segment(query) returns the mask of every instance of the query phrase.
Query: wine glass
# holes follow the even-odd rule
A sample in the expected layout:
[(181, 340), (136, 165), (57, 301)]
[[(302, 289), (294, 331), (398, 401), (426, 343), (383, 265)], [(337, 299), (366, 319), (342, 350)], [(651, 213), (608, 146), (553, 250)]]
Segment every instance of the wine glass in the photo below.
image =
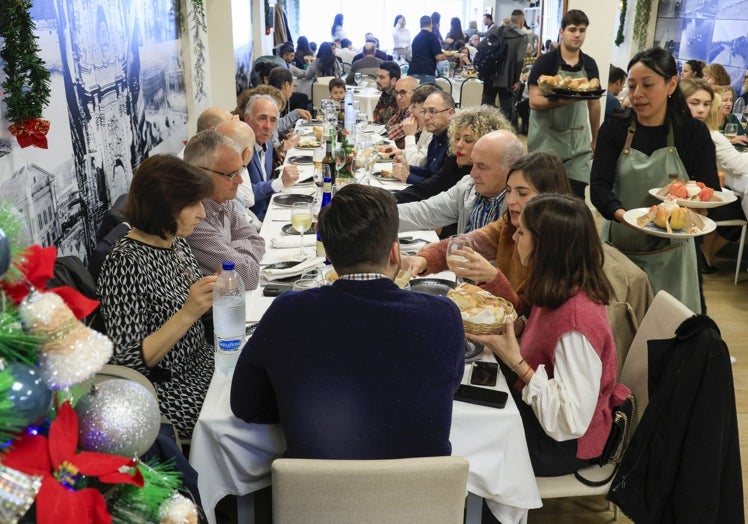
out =
[(464, 279), (460, 275), (460, 271), (467, 269), (464, 265), (470, 261), (464, 256), (464, 252), (473, 252), (473, 243), (471, 238), (467, 235), (455, 235), (449, 238), (446, 255), (447, 267), (456, 274), (458, 283), (463, 283)]
[(311, 204), (306, 202), (298, 202), (293, 204), (291, 212), (291, 222), (294, 229), (300, 233), (300, 249), (298, 257), (302, 260), (306, 259), (307, 256), (304, 250), (304, 235), (306, 231), (310, 229), (313, 221), (313, 214)]
[(321, 195), (324, 184), (324, 178), (330, 178), (329, 166), (321, 163), (319, 165), (315, 165), (313, 173), (313, 180), (318, 189), (315, 198), (315, 202), (321, 201)]
[(342, 168), (344, 164), (346, 159), (346, 150), (342, 147), (335, 147), (332, 152), (336, 167), (336, 172), (340, 172), (341, 166)]
[(729, 123), (725, 125), (724, 132), (725, 137), (726, 137), (731, 140), (732, 139), (736, 137), (738, 133), (737, 124), (735, 123)]
[(369, 185), (372, 167), (369, 157), (363, 154), (361, 154), (354, 157), (352, 165), (354, 178), (357, 183)]
[(354, 72), (354, 79), (357, 86), (359, 86), (362, 79), (362, 75), (360, 72), (356, 72), (355, 74)]

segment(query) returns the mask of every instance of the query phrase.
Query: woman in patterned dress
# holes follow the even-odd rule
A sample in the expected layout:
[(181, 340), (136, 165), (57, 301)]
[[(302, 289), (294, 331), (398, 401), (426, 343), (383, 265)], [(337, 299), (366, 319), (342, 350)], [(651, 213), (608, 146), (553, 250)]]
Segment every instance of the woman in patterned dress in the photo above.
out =
[(212, 180), (195, 168), (174, 156), (156, 155), (145, 160), (134, 174), (124, 211), (132, 228), (114, 247), (104, 262), (98, 282), (102, 310), (108, 335), (114, 341), (114, 353), (111, 363), (128, 366), (146, 375), (155, 386), (161, 411), (176, 427), (181, 437), (190, 438), (214, 369), (213, 350), (206, 342), (201, 316), (210, 309), (215, 276), (202, 277), (196, 261), (185, 239), (205, 215), (201, 201), (212, 192)]

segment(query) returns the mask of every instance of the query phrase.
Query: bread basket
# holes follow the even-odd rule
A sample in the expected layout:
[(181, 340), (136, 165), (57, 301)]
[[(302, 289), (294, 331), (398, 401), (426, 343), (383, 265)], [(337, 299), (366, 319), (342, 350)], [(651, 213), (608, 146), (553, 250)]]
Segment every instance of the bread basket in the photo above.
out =
[[(505, 317), (510, 316), (514, 321), (518, 316), (512, 304), (504, 298), (495, 296), (489, 292), (471, 284), (462, 284), (455, 289), (449, 291), (447, 297), (454, 301), (460, 309), (464, 328), (466, 333), (479, 335), (488, 334), (503, 334)], [(494, 322), (476, 322), (465, 317), (472, 316), (471, 313), (478, 313), (482, 310), (491, 311), (494, 318)]]

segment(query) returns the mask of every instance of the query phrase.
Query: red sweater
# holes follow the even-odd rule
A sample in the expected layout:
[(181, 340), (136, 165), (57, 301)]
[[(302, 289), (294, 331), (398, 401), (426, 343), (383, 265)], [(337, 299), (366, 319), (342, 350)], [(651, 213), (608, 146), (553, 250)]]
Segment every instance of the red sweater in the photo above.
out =
[(602, 373), (600, 390), (594, 415), (586, 432), (577, 442), (577, 457), (581, 459), (589, 459), (597, 457), (601, 454), (611, 428), (611, 408), (618, 405), (629, 393), (627, 386), (616, 383), (617, 355), (610, 326), (604, 305), (595, 303), (583, 293), (577, 293), (556, 309), (533, 306), (531, 313), (520, 342), (522, 356), (533, 369), (544, 363), (549, 378), (553, 377), (556, 344), (564, 334), (577, 331), (587, 338), (602, 361)]

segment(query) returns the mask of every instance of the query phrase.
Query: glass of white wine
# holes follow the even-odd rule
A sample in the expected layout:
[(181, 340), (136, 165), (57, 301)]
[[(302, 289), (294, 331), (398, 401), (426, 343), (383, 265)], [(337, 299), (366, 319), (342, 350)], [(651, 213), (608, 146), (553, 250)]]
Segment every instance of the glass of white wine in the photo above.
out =
[(456, 274), (458, 283), (464, 282), (461, 274), (466, 268), (465, 266), (469, 261), (465, 254), (473, 251), (473, 243), (471, 238), (467, 235), (455, 235), (449, 238), (446, 255), (447, 267)]
[(730, 140), (731, 140), (737, 136), (738, 132), (737, 124), (735, 123), (729, 123), (725, 125), (724, 132), (725, 137), (726, 137)]
[(300, 249), (298, 257), (302, 260), (307, 258), (304, 248), (304, 233), (311, 228), (313, 221), (313, 214), (311, 204), (306, 202), (298, 202), (293, 204), (291, 212), (291, 222), (293, 227), (300, 235)]

